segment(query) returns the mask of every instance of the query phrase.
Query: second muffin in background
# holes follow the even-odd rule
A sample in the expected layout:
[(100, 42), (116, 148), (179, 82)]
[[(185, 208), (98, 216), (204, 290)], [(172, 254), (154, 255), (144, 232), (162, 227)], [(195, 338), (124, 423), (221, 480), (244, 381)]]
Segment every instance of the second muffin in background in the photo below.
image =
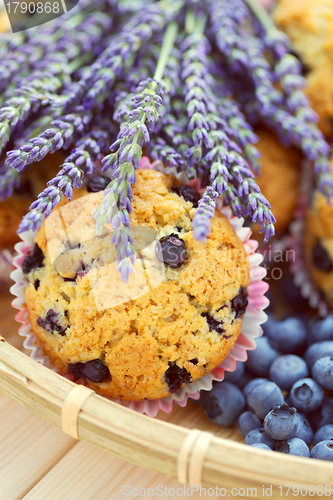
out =
[[(299, 191), (299, 186), (301, 177), (300, 164), (302, 157), (301, 153), (295, 148), (291, 147), (283, 147), (274, 133), (262, 127), (255, 129), (255, 133), (259, 136), (259, 141), (256, 146), (262, 156), (261, 159), (262, 164), (261, 175), (257, 176), (256, 180), (264, 196), (269, 200), (272, 211), (276, 219), (276, 235), (281, 236), (287, 229), (292, 220), (294, 212), (297, 206), (297, 202)], [(253, 227), (254, 237), (259, 240), (263, 238), (259, 234), (259, 225), (257, 222)]]

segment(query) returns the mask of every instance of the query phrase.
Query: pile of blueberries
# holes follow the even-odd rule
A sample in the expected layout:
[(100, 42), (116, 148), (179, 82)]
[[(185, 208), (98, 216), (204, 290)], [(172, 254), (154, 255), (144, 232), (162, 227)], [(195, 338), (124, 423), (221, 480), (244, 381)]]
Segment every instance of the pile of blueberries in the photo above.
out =
[(263, 325), (264, 335), (256, 340), (257, 348), (248, 352), (248, 360), (244, 363), (238, 362), (235, 372), (225, 372), (224, 382), (215, 382), (212, 391), (202, 392), (199, 403), (211, 421), (222, 426), (230, 426), (237, 423), (239, 431), (245, 438), (245, 443), (261, 449), (278, 451), (284, 453), (333, 461), (333, 316), (322, 319), (290, 316), (278, 321), (270, 313), (267, 322)]

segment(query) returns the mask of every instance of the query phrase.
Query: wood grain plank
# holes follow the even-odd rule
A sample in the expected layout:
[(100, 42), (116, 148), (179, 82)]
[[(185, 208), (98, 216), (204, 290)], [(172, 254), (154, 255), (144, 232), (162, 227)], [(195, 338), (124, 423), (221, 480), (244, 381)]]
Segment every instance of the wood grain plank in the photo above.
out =
[(0, 500), (21, 500), (22, 496), (34, 486), (68, 451), (76, 442), (57, 428), (37, 417), (5, 396), (0, 394), (0, 471)]
[[(175, 495), (172, 490), (173, 488), (177, 494), (177, 488), (185, 488), (178, 481), (156, 473), (140, 468), (113, 456), (86, 443), (80, 442), (69, 451), (43, 478), (39, 483), (34, 486), (30, 492), (26, 494), (22, 500), (37, 500), (41, 499), (54, 500), (122, 500), (126, 498), (153, 498), (153, 490), (157, 498), (156, 490), (162, 493), (157, 497), (165, 500), (180, 498), (186, 495)], [(194, 491), (190, 498), (197, 500), (204, 496)], [(208, 498), (216, 499), (222, 497), (214, 495)]]

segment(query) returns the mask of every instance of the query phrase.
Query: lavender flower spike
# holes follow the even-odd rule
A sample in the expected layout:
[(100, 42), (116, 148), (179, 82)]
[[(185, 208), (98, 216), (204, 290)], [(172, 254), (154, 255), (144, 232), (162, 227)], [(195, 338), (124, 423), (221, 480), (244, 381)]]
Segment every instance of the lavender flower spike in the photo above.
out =
[(104, 201), (98, 208), (94, 215), (96, 222), (96, 233), (101, 234), (105, 223), (111, 223), (114, 230), (112, 241), (116, 246), (117, 251), (118, 267), (124, 281), (127, 282), (129, 278), (129, 273), (133, 271), (134, 258), (133, 241), (130, 231), (130, 221), (129, 214), (132, 210), (131, 204), (132, 200), (132, 190), (131, 185), (135, 183), (135, 170), (139, 165), (142, 155), (142, 147), (144, 142), (148, 143), (155, 123), (160, 115), (158, 110), (163, 102), (160, 94), (164, 94), (167, 89), (165, 85), (161, 80), (173, 45), (176, 37), (178, 27), (176, 23), (171, 23), (166, 30), (160, 55), (158, 60), (154, 78), (143, 81), (138, 86), (139, 93), (133, 97), (134, 108), (129, 114), (129, 119), (120, 129), (117, 140), (110, 148), (113, 153), (104, 158), (104, 170), (111, 169), (111, 181), (105, 190)]
[(101, 152), (100, 142), (105, 140), (106, 132), (101, 132), (97, 130), (92, 132), (86, 137), (77, 143), (77, 146), (66, 159), (56, 177), (50, 180), (47, 187), (38, 196), (37, 200), (31, 204), (29, 213), (24, 216), (19, 227), (19, 233), (31, 230), (36, 231), (41, 226), (43, 219), (48, 217), (53, 209), (58, 205), (65, 195), (71, 201), (73, 194), (73, 189), (80, 187), (84, 177), (91, 174), (94, 168), (93, 161), (100, 158)]
[(90, 116), (84, 116), (78, 109), (78, 112), (66, 115), (54, 120), (50, 123), (50, 127), (43, 132), (37, 137), (31, 139), (17, 150), (8, 151), (5, 164), (15, 168), (20, 171), (27, 165), (33, 162), (42, 160), (48, 153), (52, 153), (62, 148), (67, 149), (70, 145), (73, 139), (74, 134), (82, 133), (86, 122), (90, 120)]
[(133, 101), (136, 107), (129, 113), (129, 120), (120, 130), (117, 141), (110, 147), (111, 151), (117, 150), (103, 159), (104, 170), (111, 169), (112, 180), (105, 190), (104, 202), (97, 210), (94, 216), (96, 220), (96, 233), (101, 234), (105, 223), (111, 223), (114, 230), (112, 241), (117, 247), (118, 268), (125, 283), (129, 278), (129, 274), (133, 269), (128, 259), (134, 264), (134, 257), (133, 242), (130, 232), (130, 225), (129, 214), (131, 210), (132, 193), (131, 184), (135, 184), (135, 170), (139, 165), (142, 155), (142, 146), (144, 142), (149, 142), (153, 124), (159, 117), (158, 109), (162, 100), (155, 90), (159, 87), (161, 92), (165, 91), (163, 84), (150, 79), (139, 84), (139, 94), (133, 97)]
[(210, 186), (206, 190), (202, 197), (199, 201), (197, 210), (195, 212), (192, 223), (192, 226), (194, 234), (194, 238), (202, 242), (205, 242), (207, 238), (210, 231), (211, 219), (213, 219), (215, 212), (216, 200), (219, 196), (217, 192)]
[(5, 199), (13, 194), (15, 188), (19, 185), (21, 174), (16, 170), (11, 168), (6, 165), (2, 165), (0, 169), (0, 201)]

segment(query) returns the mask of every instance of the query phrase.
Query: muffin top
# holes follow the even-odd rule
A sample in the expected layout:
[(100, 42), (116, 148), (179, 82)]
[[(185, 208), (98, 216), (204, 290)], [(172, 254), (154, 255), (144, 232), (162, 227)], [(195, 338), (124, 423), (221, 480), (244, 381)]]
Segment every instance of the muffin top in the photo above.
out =
[[(275, 134), (264, 128), (258, 128), (254, 130), (259, 137), (259, 142), (255, 145), (261, 154), (262, 167), (260, 176), (256, 178), (258, 184), (263, 194), (269, 202), (273, 213), (276, 219), (275, 229), (277, 234), (282, 233), (287, 230), (292, 218), (297, 205), (298, 193), (300, 181), (300, 164), (302, 157), (301, 153), (294, 147), (283, 147), (279, 141)], [(259, 225), (257, 222), (254, 227), (256, 238), (259, 234)]]
[(333, 135), (333, 92), (332, 88), (333, 82), (333, 0), (279, 0), (273, 14), (275, 20), (279, 27), (287, 33), (291, 40), (294, 48), (303, 64), (303, 73), (306, 77), (308, 85), (304, 90), (310, 100), (310, 106), (315, 110), (319, 117), (318, 125), (327, 138)]
[(328, 304), (333, 308), (333, 205), (323, 194), (316, 191), (312, 197), (311, 206), (308, 208), (306, 216), (305, 239), (305, 252), (306, 262), (316, 285), (323, 293)]
[(40, 162), (31, 165), (22, 175), (20, 186), (14, 191), (13, 195), (3, 201), (0, 201), (0, 249), (5, 248), (11, 249), (20, 239), (17, 233), (18, 228), (23, 216), (28, 212), (31, 204), (37, 197), (40, 192), (46, 187), (47, 181), (57, 174), (64, 157), (62, 153), (56, 152)]
[(191, 225), (197, 199), (195, 192), (181, 186), (175, 178), (153, 170), (139, 170), (133, 192), (133, 210), (130, 217), (136, 258), (128, 283), (123, 282), (117, 268), (116, 253), (112, 240), (112, 227), (106, 224), (102, 236), (94, 236), (94, 212), (103, 200), (103, 192), (89, 193), (83, 189), (77, 192), (74, 202), (63, 202), (44, 223), (37, 235), (35, 248), (32, 255), (26, 259), (23, 268), (30, 282), (26, 289), (26, 299), (31, 324), (40, 344), (53, 363), (64, 372), (85, 380), (87, 384), (103, 395), (126, 400), (154, 399), (167, 396), (184, 385), (201, 377), (219, 365), (228, 354), (236, 341), (241, 329), (241, 319), (247, 305), (246, 288), (249, 282), (249, 261), (243, 245), (228, 220), (217, 209), (212, 223), (212, 230), (205, 244), (194, 240)]

